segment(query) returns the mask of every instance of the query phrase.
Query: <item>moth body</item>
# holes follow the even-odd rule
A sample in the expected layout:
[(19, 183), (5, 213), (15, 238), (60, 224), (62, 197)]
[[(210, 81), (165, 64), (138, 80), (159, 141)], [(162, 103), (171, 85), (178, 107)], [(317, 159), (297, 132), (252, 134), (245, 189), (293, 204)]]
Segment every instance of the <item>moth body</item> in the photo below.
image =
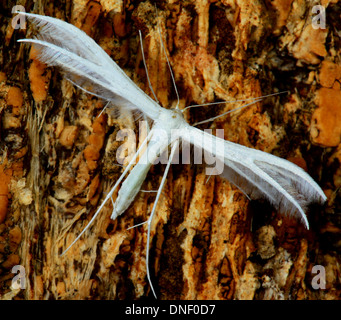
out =
[(156, 120), (153, 129), (153, 133), (148, 143), (148, 147), (123, 183), (119, 191), (111, 217), (113, 219), (120, 215), (128, 208), (135, 198), (143, 183), (150, 168), (160, 156), (175, 140), (179, 139), (180, 130), (186, 128), (190, 127), (184, 119), (184, 118), (180, 110), (174, 109), (163, 109), (166, 111), (160, 114), (160, 118)]

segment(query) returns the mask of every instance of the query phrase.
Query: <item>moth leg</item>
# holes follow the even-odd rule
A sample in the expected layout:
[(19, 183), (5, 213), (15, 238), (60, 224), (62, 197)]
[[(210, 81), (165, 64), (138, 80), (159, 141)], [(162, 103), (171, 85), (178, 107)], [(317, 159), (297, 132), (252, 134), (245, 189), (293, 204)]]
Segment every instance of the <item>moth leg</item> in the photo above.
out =
[(171, 153), (162, 178), (156, 197), (151, 214), (147, 221), (148, 228), (147, 233), (147, 238), (146, 259), (146, 264), (147, 278), (154, 296), (156, 299), (157, 297), (155, 291), (150, 278), (149, 264), (150, 236), (151, 229), (151, 225), (157, 206), (163, 187), (165, 183), (168, 172), (173, 158), (178, 147), (179, 142), (177, 140), (173, 145), (171, 151)]
[(139, 223), (127, 228), (126, 230), (128, 230), (138, 227), (147, 223), (148, 223), (148, 220), (145, 221), (141, 223)]
[[(143, 142), (127, 166), (124, 171), (116, 182), (114, 186), (107, 195), (97, 210), (94, 215), (86, 226), (76, 238), (67, 248), (61, 255), (62, 256), (75, 244), (84, 233), (90, 226), (96, 218), (102, 209), (110, 198), (112, 202), (112, 196), (114, 192), (123, 179), (130, 169), (136, 160), (141, 151), (150, 139), (151, 138), (153, 133), (153, 129), (152, 129), (145, 140)], [(113, 210), (115, 210), (115, 206), (113, 203)]]
[[(136, 224), (127, 228), (126, 230), (129, 230), (140, 226), (149, 222), (148, 221), (147, 219), (146, 221)], [(141, 192), (152, 193), (156, 193), (159, 191), (157, 190), (140, 190)]]
[(141, 52), (144, 65), (146, 73), (146, 75), (149, 87), (153, 95), (156, 102), (159, 103), (158, 99), (154, 91), (150, 81), (148, 70), (146, 63), (144, 52), (143, 43), (142, 34), (140, 30), (139, 31), (139, 35), (141, 48)]
[(213, 121), (218, 118), (222, 117), (230, 113), (246, 107), (261, 101), (264, 99), (259, 98), (261, 99), (256, 99), (253, 101), (240, 107), (230, 110), (224, 113), (214, 117), (198, 122), (194, 123), (193, 126), (197, 126), (197, 125)]
[[(290, 91), (283, 91), (281, 92), (275, 93), (257, 97), (254, 98), (242, 99), (226, 101), (212, 102), (200, 104), (190, 105), (181, 110), (183, 112), (191, 108), (195, 108), (199, 107), (215, 105), (222, 104), (234, 103), (241, 102), (251, 101), (255, 102), (255, 100), (261, 100), (265, 98), (282, 94), (286, 93), (290, 93)], [(248, 105), (243, 105), (239, 107), (231, 110), (226, 113), (229, 113), (234, 112), (247, 106)]]
[[(126, 230), (129, 230), (140, 226), (149, 222), (148, 221), (147, 219), (146, 221), (136, 224), (127, 228)], [(157, 190), (140, 190), (141, 192), (152, 193), (156, 193), (159, 191)]]

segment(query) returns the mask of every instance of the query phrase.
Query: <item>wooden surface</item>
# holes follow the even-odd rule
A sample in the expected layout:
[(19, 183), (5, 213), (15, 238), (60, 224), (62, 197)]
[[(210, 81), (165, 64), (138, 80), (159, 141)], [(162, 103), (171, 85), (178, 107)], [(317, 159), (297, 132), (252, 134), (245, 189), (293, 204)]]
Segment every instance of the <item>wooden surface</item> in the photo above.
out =
[[(147, 94), (151, 95), (142, 61), (138, 32), (142, 30), (145, 56), (152, 85), (162, 106), (166, 108), (174, 107), (177, 102), (166, 60), (161, 50), (156, 16), (180, 93), (180, 108), (193, 104), (251, 98), (286, 90), (290, 93), (274, 97), (200, 127), (224, 130), (225, 139), (280, 156), (296, 163), (308, 171), (326, 193), (328, 201), (324, 207), (312, 208), (308, 215), (311, 228), (308, 232), (300, 222), (280, 215), (264, 202), (251, 202), (233, 186), (217, 177), (206, 178), (203, 165), (172, 165), (152, 227), (150, 266), (154, 286), (160, 299), (338, 299), (341, 295), (341, 268), (340, 249), (341, 123), (340, 4), (337, 0), (321, 2), (326, 8), (326, 29), (313, 29), (312, 24), (314, 1), (292, 0), (257, 1), (105, 1), (24, 1), (20, 3), (29, 12), (49, 15), (72, 23), (92, 37)], [(105, 103), (73, 87), (58, 70), (47, 67), (36, 60), (36, 51), (29, 46), (16, 43), (17, 39), (33, 36), (34, 32), (32, 25), (16, 30), (11, 26), (13, 1), (9, 1), (1, 7), (0, 98), (0, 294), (2, 299), (137, 299), (152, 295), (145, 275), (146, 225), (127, 231), (128, 227), (147, 220), (156, 194), (141, 192), (128, 210), (115, 221), (110, 220), (112, 205), (108, 203), (93, 225), (65, 256), (59, 256), (88, 223), (96, 209), (122, 171), (114, 157), (121, 142), (115, 141), (118, 130), (125, 128), (139, 129), (131, 114), (117, 114), (108, 110), (98, 117)], [(194, 108), (185, 115), (190, 124), (238, 107), (243, 103)], [(161, 180), (165, 165), (155, 165), (151, 170), (143, 186), (143, 190), (156, 190)], [(26, 273), (26, 289), (11, 288), (13, 265), (23, 265)], [(324, 266), (326, 289), (313, 289), (314, 265)]]

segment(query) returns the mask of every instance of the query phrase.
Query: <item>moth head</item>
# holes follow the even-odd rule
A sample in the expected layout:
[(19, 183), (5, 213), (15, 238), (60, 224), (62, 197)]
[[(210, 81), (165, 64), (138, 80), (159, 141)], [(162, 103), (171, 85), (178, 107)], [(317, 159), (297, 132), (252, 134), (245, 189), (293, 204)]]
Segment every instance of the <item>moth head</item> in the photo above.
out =
[(180, 119), (184, 119), (184, 117), (182, 111), (178, 109), (174, 108), (171, 109), (171, 110), (173, 113), (172, 117), (175, 119), (180, 118)]
[(162, 109), (162, 112), (161, 112), (158, 120), (157, 121), (162, 128), (167, 131), (171, 132), (172, 129), (177, 129), (182, 127), (186, 125), (188, 125), (183, 116), (182, 112), (178, 109)]

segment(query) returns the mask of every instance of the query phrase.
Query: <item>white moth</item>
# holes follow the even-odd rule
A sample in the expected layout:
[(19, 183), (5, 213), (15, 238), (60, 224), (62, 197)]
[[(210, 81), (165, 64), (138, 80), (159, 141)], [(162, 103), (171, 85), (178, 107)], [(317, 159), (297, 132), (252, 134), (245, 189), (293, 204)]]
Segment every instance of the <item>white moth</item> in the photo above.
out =
[[(71, 82), (88, 92), (86, 85), (90, 83), (92, 87), (91, 93), (124, 108), (132, 110), (138, 110), (153, 121), (153, 126), (148, 135), (122, 174), (95, 213), (88, 226), (90, 225), (125, 177), (129, 173), (120, 187), (111, 218), (115, 219), (125, 211), (133, 201), (140, 189), (152, 164), (161, 152), (171, 147), (171, 152), (148, 222), (147, 250), (146, 255), (147, 277), (154, 295), (155, 291), (151, 282), (148, 264), (149, 254), (150, 227), (166, 177), (180, 140), (187, 142), (212, 154), (222, 164), (223, 168), (221, 175), (237, 186), (251, 198), (256, 199), (265, 198), (280, 212), (300, 218), (305, 226), (310, 228), (305, 213), (308, 205), (313, 202), (322, 203), (326, 200), (326, 196), (321, 189), (309, 175), (299, 167), (288, 161), (275, 156), (221, 139), (196, 128), (187, 123), (179, 109), (165, 109), (143, 92), (119, 67), (104, 51), (96, 42), (75, 26), (54, 18), (34, 14), (18, 13), (27, 17), (40, 28), (37, 37), (33, 39), (23, 39), (18, 41), (35, 44), (40, 51), (39, 59), (48, 65), (60, 67)], [(167, 135), (155, 140), (157, 130), (162, 129)], [(85, 230), (84, 229), (67, 250), (78, 240)], [(134, 167), (137, 157), (141, 157)], [(146, 145), (146, 152), (142, 152)]]

